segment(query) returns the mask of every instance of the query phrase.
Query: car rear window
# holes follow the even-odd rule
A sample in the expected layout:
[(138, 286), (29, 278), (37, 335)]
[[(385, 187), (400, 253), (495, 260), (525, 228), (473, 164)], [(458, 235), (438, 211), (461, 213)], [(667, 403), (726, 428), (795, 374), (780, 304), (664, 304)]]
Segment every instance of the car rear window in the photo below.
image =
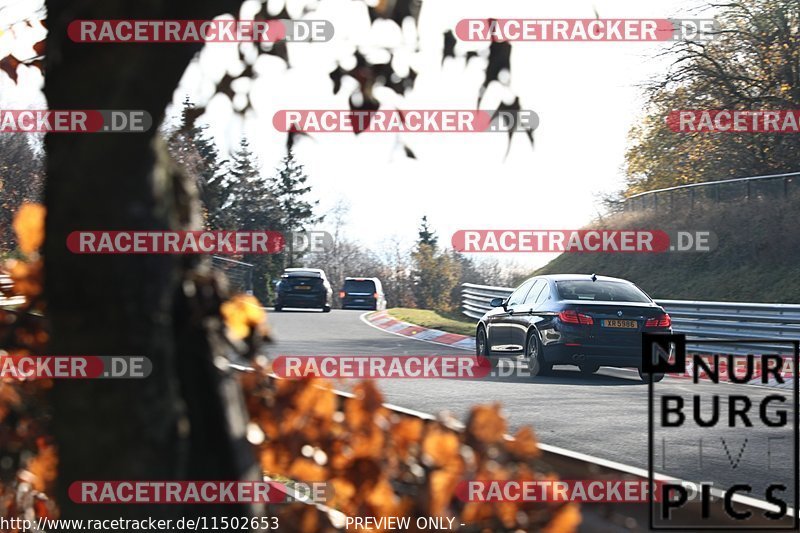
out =
[(647, 303), (651, 301), (643, 292), (633, 285), (628, 283), (608, 281), (598, 281), (571, 280), (567, 281), (557, 281), (556, 284), (560, 299), (567, 300), (606, 301), (635, 302)]
[(344, 292), (367, 293), (371, 293), (375, 292), (375, 283), (371, 280), (346, 280), (344, 284)]

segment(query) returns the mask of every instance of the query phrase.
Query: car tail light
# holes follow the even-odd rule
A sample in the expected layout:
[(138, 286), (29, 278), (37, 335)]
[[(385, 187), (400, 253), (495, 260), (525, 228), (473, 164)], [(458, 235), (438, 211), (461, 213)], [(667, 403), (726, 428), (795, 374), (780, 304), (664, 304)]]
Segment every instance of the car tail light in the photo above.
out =
[(339, 294), (339, 298), (345, 298), (346, 294), (345, 291), (340, 291)]
[(645, 323), (645, 327), (671, 327), (671, 318), (668, 314), (664, 314), (654, 318), (647, 319)]
[(562, 322), (571, 324), (592, 325), (594, 324), (594, 319), (590, 316), (585, 314), (579, 313), (573, 310), (567, 310), (559, 313), (559, 318)]
[(373, 295), (374, 299), (376, 299), (377, 301), (378, 297), (379, 297), (377, 292), (374, 292)]

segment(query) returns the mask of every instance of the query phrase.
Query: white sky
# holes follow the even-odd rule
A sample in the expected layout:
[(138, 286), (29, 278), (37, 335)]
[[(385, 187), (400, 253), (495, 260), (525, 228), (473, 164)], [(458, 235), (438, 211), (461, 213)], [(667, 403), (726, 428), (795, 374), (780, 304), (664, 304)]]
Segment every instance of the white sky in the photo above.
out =
[[(416, 153), (418, 160), (406, 159), (395, 134), (318, 134), (298, 141), (295, 154), (306, 167), (314, 197), (320, 199), (323, 212), (342, 199), (350, 205), (346, 235), (374, 248), (393, 236), (412, 242), (421, 216), (426, 213), (444, 244), (457, 229), (575, 229), (595, 218), (598, 193), (620, 189), (628, 130), (640, 114), (643, 102), (640, 84), (664, 71), (665, 64), (653, 57), (667, 45), (660, 43), (605, 42), (595, 43), (552, 42), (546, 43), (522, 42), (513, 44), (511, 85), (526, 109), (532, 109), (541, 117), (532, 151), (524, 135), (516, 135), (508, 159), (504, 161), (506, 134), (407, 134), (402, 140)], [(353, 47), (402, 42), (400, 31), (390, 26), (370, 31), (365, 6), (356, 0), (322, 0), (314, 17), (331, 19), (337, 32), (332, 42), (290, 45), (291, 70), (286, 71), (281, 60), (263, 55), (256, 64), (257, 78), (250, 87), (236, 86), (236, 90), (250, 90), (254, 111), (244, 119), (232, 113), (231, 103), (221, 94), (209, 101), (205, 119), (224, 151), (235, 144), (244, 133), (268, 173), (284, 154), (284, 135), (272, 128), (272, 116), (278, 109), (347, 109), (348, 83), (334, 96), (328, 72), (353, 52)], [(461, 58), (447, 60), (441, 68), (442, 33), (464, 18), (593, 18), (596, 10), (601, 18), (691, 18), (698, 0), (572, 0), (568, 1), (492, 0), (425, 0), (420, 22), (421, 53), (413, 58), (409, 52), (397, 54), (396, 60), (413, 64), (419, 73), (415, 90), (403, 101), (383, 100), (384, 107), (474, 109), (483, 74), (474, 58), (468, 68)], [(199, 61), (190, 67), (176, 92), (170, 115), (176, 115), (185, 96), (202, 105), (212, 96), (215, 81), (227, 71), (235, 74), (240, 67), (234, 44), (208, 44)], [(42, 94), (32, 89), (42, 83), (37, 71), (21, 72), (19, 87), (0, 76), (0, 101), (5, 108), (42, 106)], [(510, 259), (533, 267), (546, 263), (553, 255), (504, 254)], [(486, 95), (484, 106), (491, 106), (507, 94), (495, 86)], [(6, 4), (36, 6), (41, 0), (6, 0)], [(10, 45), (0, 35), (0, 54)]]

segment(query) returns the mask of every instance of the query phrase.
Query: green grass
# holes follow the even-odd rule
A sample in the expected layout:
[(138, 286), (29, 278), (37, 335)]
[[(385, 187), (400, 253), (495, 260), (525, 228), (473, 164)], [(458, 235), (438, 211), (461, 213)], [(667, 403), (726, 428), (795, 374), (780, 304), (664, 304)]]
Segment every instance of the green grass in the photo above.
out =
[(575, 273), (606, 275), (624, 278), (636, 283), (656, 299), (686, 299), (757, 302), (800, 303), (800, 277), (797, 272), (800, 258), (800, 200), (755, 199), (749, 202), (708, 205), (693, 210), (651, 211), (615, 215), (593, 224), (593, 228), (625, 229), (712, 230), (719, 239), (718, 247), (710, 252), (697, 252), (645, 254), (613, 253), (563, 253), (534, 274)]
[(462, 335), (473, 336), (475, 332), (475, 322), (470, 320), (455, 319), (441, 314), (435, 311), (409, 308), (393, 308), (388, 310), (389, 315), (398, 320), (424, 327)]

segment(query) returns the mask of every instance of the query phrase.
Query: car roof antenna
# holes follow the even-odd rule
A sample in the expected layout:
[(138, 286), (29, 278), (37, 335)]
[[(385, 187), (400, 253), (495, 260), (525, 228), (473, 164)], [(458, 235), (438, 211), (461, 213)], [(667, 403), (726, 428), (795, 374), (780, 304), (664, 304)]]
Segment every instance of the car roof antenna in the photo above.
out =
[(591, 276), (591, 279), (594, 283), (597, 279), (597, 277), (595, 273), (594, 272)]

